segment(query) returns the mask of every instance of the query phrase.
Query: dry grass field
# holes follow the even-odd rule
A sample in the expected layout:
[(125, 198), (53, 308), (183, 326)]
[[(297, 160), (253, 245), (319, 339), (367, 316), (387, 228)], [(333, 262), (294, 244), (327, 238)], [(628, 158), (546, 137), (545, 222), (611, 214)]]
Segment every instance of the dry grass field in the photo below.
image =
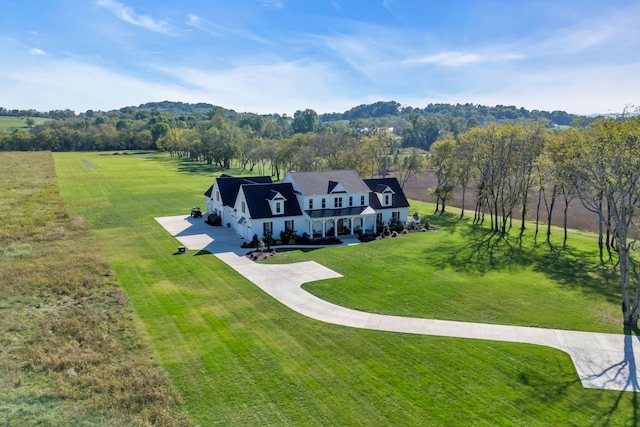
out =
[(124, 291), (119, 286), (97, 235), (83, 219), (69, 216), (65, 205), (59, 196), (53, 158), (50, 152), (3, 153), (0, 158), (0, 215), (3, 224), (0, 228), (0, 391), (0, 425), (48, 425), (188, 425), (188, 418), (178, 412), (178, 399), (170, 387), (167, 375), (156, 363)]

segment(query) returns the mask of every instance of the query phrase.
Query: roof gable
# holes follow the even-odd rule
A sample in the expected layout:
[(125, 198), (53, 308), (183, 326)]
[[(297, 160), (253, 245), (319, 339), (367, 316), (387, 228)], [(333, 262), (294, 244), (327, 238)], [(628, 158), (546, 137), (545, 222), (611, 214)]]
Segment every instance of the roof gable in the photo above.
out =
[(270, 189), (272, 190), (267, 194), (267, 200), (282, 200), (286, 201), (287, 199), (278, 191), (274, 189)]
[(396, 178), (379, 178), (375, 179), (365, 179), (364, 181), (372, 193), (391, 194), (391, 206), (382, 206), (377, 196), (369, 197), (369, 203), (372, 208), (377, 209), (402, 208), (409, 207), (408, 201), (399, 183)]
[(389, 193), (393, 194), (395, 193), (388, 185), (381, 183), (380, 184), (376, 184), (374, 189), (373, 190), (374, 192), (379, 193)]
[(339, 182), (333, 181), (330, 180), (328, 183), (328, 187), (327, 194), (345, 193), (347, 192), (345, 188)]
[(271, 177), (267, 176), (243, 177), (234, 177), (223, 174), (215, 181), (221, 196), (223, 206), (234, 206), (240, 186), (244, 184), (271, 184)]
[(370, 190), (355, 170), (340, 170), (336, 171), (291, 172), (287, 175), (292, 180), (303, 195), (318, 195), (329, 194), (338, 192), (353, 193), (368, 193)]
[[(277, 184), (245, 184), (241, 186), (241, 190), (244, 194), (250, 216), (255, 219), (288, 216), (298, 216), (303, 214), (295, 196), (293, 187), (291, 183), (279, 183)], [(276, 215), (272, 215), (269, 200), (279, 200), (278, 195), (284, 200), (283, 213)]]

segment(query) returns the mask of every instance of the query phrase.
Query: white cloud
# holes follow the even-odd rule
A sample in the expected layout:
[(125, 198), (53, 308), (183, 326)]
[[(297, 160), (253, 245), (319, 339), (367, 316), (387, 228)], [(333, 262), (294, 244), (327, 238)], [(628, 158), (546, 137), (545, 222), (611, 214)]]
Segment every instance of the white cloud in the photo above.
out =
[(241, 28), (234, 28), (232, 29), (217, 25), (194, 14), (188, 14), (186, 24), (191, 27), (195, 28), (206, 33), (217, 37), (226, 38), (230, 36), (233, 37), (239, 37), (260, 43), (265, 44), (271, 43), (269, 41), (246, 30)]
[(0, 75), (4, 76), (0, 83), (0, 91), (3, 95), (3, 102), (7, 108), (32, 108), (42, 111), (69, 108), (79, 113), (88, 109), (101, 110), (114, 109), (129, 105), (138, 105), (147, 101), (168, 99), (179, 100), (183, 94), (181, 88), (149, 82), (144, 80), (121, 75), (103, 68), (74, 60), (50, 60), (35, 67), (12, 67), (8, 65), (0, 65)]
[(492, 62), (504, 62), (524, 59), (524, 56), (520, 54), (481, 54), (452, 51), (450, 52), (442, 52), (437, 54), (406, 60), (404, 64), (430, 64), (454, 67), (466, 66), (474, 64)]
[(46, 55), (46, 53), (44, 50), (37, 48), (31, 48), (29, 51), (30, 54), (33, 55)]
[(201, 20), (199, 16), (192, 14), (188, 14), (187, 19), (187, 25), (198, 27), (201, 25)]
[(114, 0), (97, 0), (96, 5), (103, 7), (112, 12), (120, 19), (131, 24), (156, 32), (166, 34), (171, 34), (173, 33), (170, 27), (166, 21), (157, 20), (147, 15), (138, 15), (132, 8)]
[(353, 107), (358, 100), (350, 99), (340, 94), (339, 86), (332, 78), (336, 71), (321, 64), (309, 62), (282, 62), (275, 60), (266, 65), (248, 65), (217, 72), (192, 68), (150, 68), (149, 78), (129, 76), (75, 59), (61, 60), (48, 60), (45, 64), (29, 67), (0, 64), (0, 91), (4, 108), (33, 109), (41, 111), (68, 108), (80, 113), (89, 109), (105, 111), (155, 101), (205, 102), (241, 111), (261, 113), (285, 113), (291, 115), (297, 109), (312, 108), (319, 112), (343, 111)]
[(336, 74), (335, 70), (325, 65), (308, 61), (281, 62), (276, 59), (265, 60), (263, 65), (241, 65), (225, 71), (205, 71), (193, 68), (166, 68), (162, 71), (178, 79), (181, 85), (185, 86), (188, 90), (206, 97), (207, 101), (240, 111), (249, 111), (261, 113), (272, 113), (276, 112), (291, 114), (297, 109), (312, 108), (319, 112), (334, 111), (338, 108), (350, 109), (354, 102), (339, 93), (339, 85), (333, 79)]
[(274, 7), (279, 8), (283, 7), (283, 1), (281, 0), (258, 0), (266, 7)]

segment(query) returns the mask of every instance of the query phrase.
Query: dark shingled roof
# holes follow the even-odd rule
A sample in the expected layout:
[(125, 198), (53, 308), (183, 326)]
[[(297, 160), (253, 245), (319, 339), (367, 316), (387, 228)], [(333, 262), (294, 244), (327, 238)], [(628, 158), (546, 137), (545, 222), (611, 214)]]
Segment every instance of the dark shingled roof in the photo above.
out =
[[(244, 193), (251, 218), (255, 219), (276, 217), (299, 216), (303, 214), (298, 203), (297, 197), (295, 196), (292, 184), (288, 183), (280, 183), (278, 184), (257, 184), (253, 185), (249, 184), (242, 185), (242, 190)], [(284, 203), (284, 209), (282, 214), (272, 215), (268, 199), (272, 198), (275, 192), (279, 192), (286, 200)]]
[(297, 185), (303, 195), (315, 195), (328, 194), (339, 183), (343, 186), (347, 193), (368, 193), (370, 190), (355, 170), (339, 170), (337, 171), (323, 171), (301, 172), (290, 172), (289, 174)]
[(334, 209), (328, 209), (306, 210), (306, 214), (313, 219), (322, 218), (337, 217), (352, 216), (356, 216), (364, 214), (376, 214), (369, 206), (359, 206), (357, 207), (353, 207)]
[(204, 194), (205, 196), (210, 197), (212, 196), (213, 189), (213, 185), (211, 185)]
[(244, 184), (269, 184), (272, 182), (271, 177), (267, 176), (245, 177), (233, 177), (224, 174), (216, 179), (220, 193), (223, 205), (233, 207), (235, 204), (236, 199), (240, 186)]
[(402, 208), (410, 206), (399, 183), (396, 178), (378, 178), (374, 179), (365, 179), (364, 181), (371, 190), (372, 193), (383, 190), (388, 186), (395, 194), (392, 195), (392, 206), (382, 206), (378, 198), (375, 194), (371, 194), (369, 198), (369, 204), (372, 208), (377, 209)]

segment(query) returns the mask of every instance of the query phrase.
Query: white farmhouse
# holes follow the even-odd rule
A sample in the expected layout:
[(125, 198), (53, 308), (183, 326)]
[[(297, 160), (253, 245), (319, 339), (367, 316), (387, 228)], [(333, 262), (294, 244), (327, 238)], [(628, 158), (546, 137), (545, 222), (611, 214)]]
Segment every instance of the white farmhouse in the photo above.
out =
[(257, 177), (241, 178), (224, 175), (217, 179), (205, 194), (207, 213), (221, 216), (223, 226), (232, 227), (242, 238), (251, 239), (254, 234), (261, 238), (267, 235), (277, 236), (283, 231), (294, 231), (301, 236), (305, 232), (311, 237), (337, 236), (346, 234), (371, 233), (376, 234), (379, 227), (394, 220), (406, 223), (409, 204), (396, 178), (363, 179), (353, 170), (313, 172), (290, 172), (278, 183), (272, 183), (270, 177)]

